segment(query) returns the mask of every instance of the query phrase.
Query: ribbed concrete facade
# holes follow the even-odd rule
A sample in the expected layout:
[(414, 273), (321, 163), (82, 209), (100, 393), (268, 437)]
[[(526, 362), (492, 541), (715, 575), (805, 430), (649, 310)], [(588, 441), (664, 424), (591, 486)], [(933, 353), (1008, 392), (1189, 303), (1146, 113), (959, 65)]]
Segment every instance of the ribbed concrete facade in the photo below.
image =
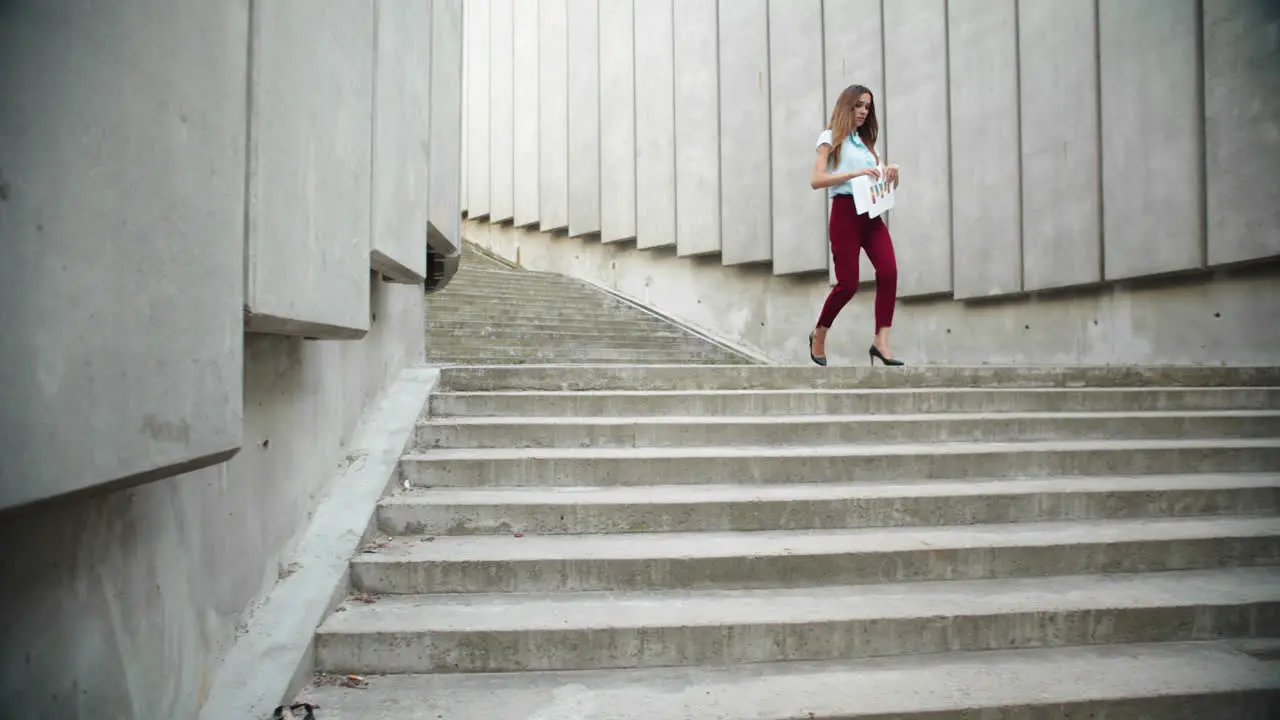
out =
[[(651, 295), (664, 311), (779, 360), (798, 361), (829, 270), (825, 194), (808, 188), (815, 142), (841, 89), (858, 82), (877, 94), (882, 156), (902, 167), (902, 186), (888, 222), (896, 240), (902, 313), (897, 336), (904, 355), (923, 362), (1248, 363), (1280, 361), (1280, 301), (1275, 290), (1280, 249), (1280, 174), (1271, 158), (1280, 155), (1280, 50), (1274, 44), (1280, 12), (1270, 0), (904, 0), (689, 0), (685, 2), (540, 0), (540, 23), (516, 22), (501, 0), (472, 0), (467, 12), (487, 18), (468, 34), (468, 234), (478, 242), (530, 267), (587, 278), (639, 299)], [(521, 98), (538, 106), (514, 109), (523, 142), (531, 142), (538, 122), (539, 153), (488, 153), (510, 143), (511, 72)], [(517, 217), (514, 225), (542, 232), (566, 229), (570, 239), (514, 231), (494, 208), (509, 205), (514, 186), (541, 212)], [(509, 47), (539, 44), (539, 74), (505, 63)], [(869, 335), (863, 304), (856, 302), (840, 329)], [(706, 259), (678, 262), (660, 248)], [(863, 259), (862, 283), (873, 283), (874, 272)]]

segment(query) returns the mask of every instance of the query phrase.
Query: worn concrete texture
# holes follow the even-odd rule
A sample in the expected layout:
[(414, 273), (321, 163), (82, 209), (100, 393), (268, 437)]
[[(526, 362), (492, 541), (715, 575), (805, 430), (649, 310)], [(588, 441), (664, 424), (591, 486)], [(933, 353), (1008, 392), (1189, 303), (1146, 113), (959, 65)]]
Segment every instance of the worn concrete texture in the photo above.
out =
[(676, 720), (723, 717), (751, 720), (900, 720), (906, 717), (933, 720), (970, 720), (975, 717), (1089, 720), (1104, 717), (1152, 717), (1164, 720), (1270, 720), (1280, 682), (1280, 667), (1251, 657), (1230, 643), (1170, 643), (1144, 646), (1052, 649), (909, 658), (881, 658), (829, 664), (803, 663), (741, 665), (733, 668), (662, 668), (619, 673), (610, 671), (377, 677), (371, 680), (377, 691), (313, 688), (306, 697), (324, 706), (330, 720), (436, 720), (441, 717), (477, 717), (519, 720)]
[(323, 0), (319, 5), (311, 0), (285, 0), (252, 4), (250, 81), (250, 132), (245, 251), (245, 320), (248, 330), (323, 338), (359, 339), (369, 329), (369, 264), (372, 201), (375, 7), (372, 3), (352, 4), (339, 0)]
[[(1265, 267), (1084, 289), (1075, 292), (1016, 297), (1000, 302), (964, 303), (945, 298), (898, 303), (893, 336), (894, 354), (914, 364), (1187, 364), (1274, 365), (1280, 361), (1280, 267)], [(667, 252), (648, 251), (467, 222), (467, 238), (531, 270), (556, 272), (598, 283), (648, 305), (719, 338), (784, 363), (808, 362), (807, 337), (829, 288), (820, 277), (775, 277), (769, 268), (721, 267), (719, 259), (681, 258)], [(863, 364), (873, 331), (871, 292), (865, 289), (846, 307), (833, 329), (827, 350), (833, 364)]]
[(31, 551), (14, 553), (0, 571), (0, 615), (7, 619), (0, 631), (0, 706), (12, 717), (100, 717), (173, 720), (194, 718), (230, 645), (235, 641), (247, 610), (293, 569), (297, 533), (306, 524), (328, 479), (340, 465), (361, 460), (344, 446), (362, 412), (400, 369), (422, 359), (422, 295), (419, 287), (376, 283), (370, 302), (378, 318), (364, 341), (319, 343), (268, 335), (246, 335), (244, 449), (228, 463), (133, 489), (6, 513), (0, 522), (0, 543)]
[(111, 483), (136, 483), (221, 462), (240, 447), (243, 274), (245, 87), (248, 11), (242, 2), (218, 7), (199, 1), (130, 0), (114, 4), (20, 0), (0, 6), (0, 229), (0, 433), (0, 509)]

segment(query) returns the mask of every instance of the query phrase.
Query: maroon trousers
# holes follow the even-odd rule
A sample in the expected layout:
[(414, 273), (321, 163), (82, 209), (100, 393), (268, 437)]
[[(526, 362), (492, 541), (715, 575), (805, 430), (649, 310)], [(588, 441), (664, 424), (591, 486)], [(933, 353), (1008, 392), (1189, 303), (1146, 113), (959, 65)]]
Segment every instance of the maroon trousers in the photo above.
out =
[(865, 250), (875, 270), (876, 280), (874, 309), (876, 330), (891, 326), (896, 302), (897, 268), (893, 244), (887, 228), (882, 219), (858, 214), (851, 196), (842, 194), (833, 197), (830, 217), (829, 236), (837, 283), (830, 291), (817, 323), (819, 327), (830, 328), (841, 309), (853, 298), (859, 283), (859, 252)]

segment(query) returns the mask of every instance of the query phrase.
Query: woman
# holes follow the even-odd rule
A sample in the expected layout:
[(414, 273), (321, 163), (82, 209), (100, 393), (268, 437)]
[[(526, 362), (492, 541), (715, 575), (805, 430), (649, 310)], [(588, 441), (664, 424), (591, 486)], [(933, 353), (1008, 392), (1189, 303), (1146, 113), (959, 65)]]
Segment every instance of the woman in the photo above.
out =
[[(811, 184), (814, 189), (827, 188), (831, 203), (829, 237), (838, 283), (832, 288), (820, 314), (816, 327), (809, 337), (810, 355), (813, 362), (824, 367), (827, 363), (825, 345), (828, 331), (840, 311), (855, 294), (859, 280), (859, 251), (865, 250), (876, 272), (875, 331), (869, 354), (872, 365), (878, 357), (884, 365), (903, 365), (902, 361), (894, 359), (889, 349), (889, 335), (896, 299), (897, 269), (891, 237), (882, 219), (858, 214), (852, 196), (852, 178), (863, 176), (880, 179), (879, 158), (875, 148), (878, 125), (872, 93), (865, 86), (853, 85), (843, 91), (835, 104), (829, 126), (819, 137)], [(886, 181), (898, 186), (898, 169), (895, 164), (885, 167)]]

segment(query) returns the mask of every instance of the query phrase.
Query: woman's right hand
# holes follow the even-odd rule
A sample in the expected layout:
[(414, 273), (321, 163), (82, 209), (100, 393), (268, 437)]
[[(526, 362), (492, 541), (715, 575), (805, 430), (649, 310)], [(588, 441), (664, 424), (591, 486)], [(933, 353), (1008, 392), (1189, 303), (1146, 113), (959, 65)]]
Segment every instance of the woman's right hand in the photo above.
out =
[(880, 178), (880, 174), (879, 169), (875, 167), (865, 168), (856, 172), (852, 177), (865, 176), (869, 176), (877, 180)]

